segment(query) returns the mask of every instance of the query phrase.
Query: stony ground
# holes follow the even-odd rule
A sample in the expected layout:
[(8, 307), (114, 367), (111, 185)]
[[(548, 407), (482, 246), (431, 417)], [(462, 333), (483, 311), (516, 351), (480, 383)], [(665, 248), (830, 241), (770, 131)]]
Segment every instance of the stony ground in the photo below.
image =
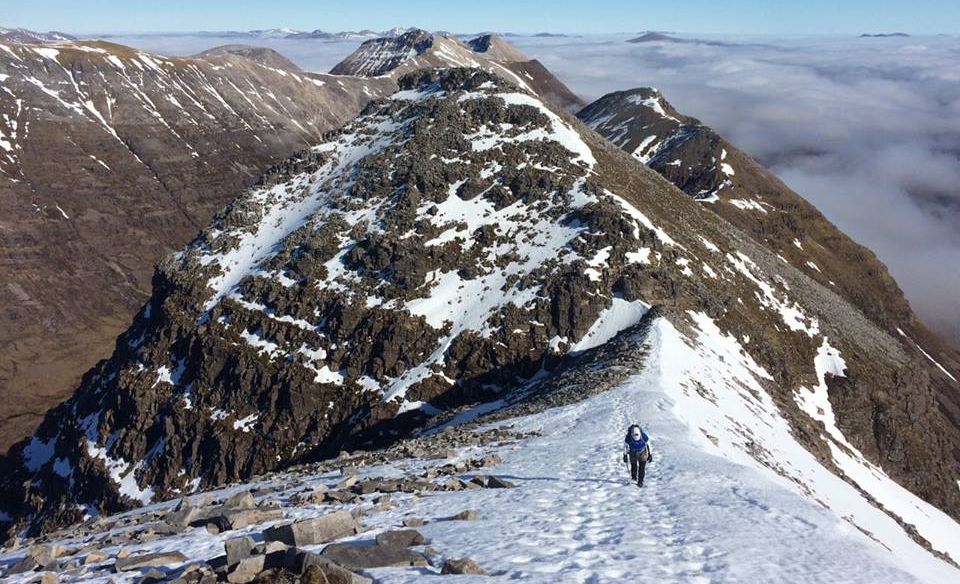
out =
[[(484, 573), (470, 558), (446, 557), (415, 529), (433, 521), (473, 521), (480, 515), (473, 509), (451, 509), (449, 516), (404, 516), (401, 509), (412, 500), (463, 490), (515, 488), (512, 482), (488, 473), (489, 468), (501, 462), (500, 453), (532, 435), (505, 428), (478, 429), (475, 422), (462, 426), (452, 427), (375, 452), (344, 453), (333, 461), (297, 468), (285, 473), (246, 484), (163, 503), (116, 516), (95, 518), (69, 529), (38, 538), (19, 541), (0, 554), (1, 575), (13, 582), (113, 579), (117, 581), (234, 582), (369, 582), (354, 572), (377, 567), (425, 568), (443, 574)], [(343, 539), (348, 541), (316, 549), (320, 545)]]

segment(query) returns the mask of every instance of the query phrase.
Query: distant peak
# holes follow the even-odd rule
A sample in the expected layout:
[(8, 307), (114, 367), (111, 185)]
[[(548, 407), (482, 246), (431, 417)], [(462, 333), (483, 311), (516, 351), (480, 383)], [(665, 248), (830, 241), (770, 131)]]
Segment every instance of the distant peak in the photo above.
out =
[(504, 62), (512, 62), (529, 61), (528, 57), (497, 34), (488, 33), (469, 40), (467, 44), (474, 52), (481, 53), (491, 59)]

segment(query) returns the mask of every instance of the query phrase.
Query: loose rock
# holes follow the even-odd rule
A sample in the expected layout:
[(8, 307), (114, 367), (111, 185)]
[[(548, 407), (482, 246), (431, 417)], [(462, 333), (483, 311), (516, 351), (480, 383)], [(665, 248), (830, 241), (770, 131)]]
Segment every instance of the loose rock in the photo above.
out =
[(449, 518), (451, 520), (457, 520), (470, 521), (479, 520), (480, 516), (478, 512), (474, 510), (464, 510)]
[(323, 516), (299, 521), (288, 524), (272, 527), (264, 531), (264, 537), (270, 541), (279, 541), (291, 546), (298, 546), (325, 543), (358, 532), (360, 526), (348, 511), (343, 510)]
[(425, 538), (420, 532), (410, 529), (400, 530), (384, 532), (377, 535), (375, 539), (377, 544), (382, 546), (405, 547), (420, 545), (425, 544)]
[(333, 563), (313, 553), (306, 553), (304, 559), (303, 576), (301, 580), (301, 584), (372, 584), (373, 580), (359, 575)]
[(265, 556), (260, 555), (256, 556), (250, 556), (242, 559), (231, 569), (227, 575), (227, 581), (236, 584), (245, 584), (254, 580), (260, 572), (264, 571)]
[(150, 567), (162, 567), (185, 562), (188, 558), (183, 554), (176, 551), (170, 552), (163, 552), (134, 555), (123, 557), (118, 557), (114, 565), (115, 571), (127, 571)]
[(256, 544), (254, 540), (249, 536), (245, 536), (237, 538), (231, 539), (224, 542), (224, 546), (226, 554), (226, 565), (231, 566), (239, 562), (243, 559), (250, 556), (253, 549)]
[(448, 575), (470, 574), (477, 575), (488, 575), (474, 560), (467, 558), (462, 559), (450, 559), (445, 562), (441, 570), (441, 574)]
[(330, 544), (322, 550), (320, 556), (348, 569), (362, 569), (384, 567), (406, 567), (427, 566), (428, 562), (424, 556), (404, 547), (377, 545), (363, 545), (350, 543)]

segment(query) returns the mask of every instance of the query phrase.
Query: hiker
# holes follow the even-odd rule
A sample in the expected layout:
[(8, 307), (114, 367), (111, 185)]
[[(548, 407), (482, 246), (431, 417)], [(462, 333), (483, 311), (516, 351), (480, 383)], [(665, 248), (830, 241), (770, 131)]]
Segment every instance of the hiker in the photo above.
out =
[(639, 425), (634, 424), (629, 427), (624, 442), (624, 447), (623, 462), (630, 464), (631, 480), (636, 482), (637, 486), (642, 487), (645, 474), (645, 467), (647, 463), (653, 461), (652, 453), (649, 442), (649, 437), (644, 433)]

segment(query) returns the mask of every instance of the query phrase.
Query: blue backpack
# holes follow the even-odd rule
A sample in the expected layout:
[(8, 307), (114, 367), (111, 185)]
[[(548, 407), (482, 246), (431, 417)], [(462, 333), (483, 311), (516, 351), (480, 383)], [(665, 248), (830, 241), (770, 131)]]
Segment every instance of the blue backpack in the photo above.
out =
[(624, 441), (632, 451), (638, 451), (646, 449), (648, 444), (649, 438), (641, 429), (641, 435), (639, 440), (634, 440), (631, 435), (634, 428), (640, 429), (638, 425), (634, 425), (629, 428), (625, 437)]

